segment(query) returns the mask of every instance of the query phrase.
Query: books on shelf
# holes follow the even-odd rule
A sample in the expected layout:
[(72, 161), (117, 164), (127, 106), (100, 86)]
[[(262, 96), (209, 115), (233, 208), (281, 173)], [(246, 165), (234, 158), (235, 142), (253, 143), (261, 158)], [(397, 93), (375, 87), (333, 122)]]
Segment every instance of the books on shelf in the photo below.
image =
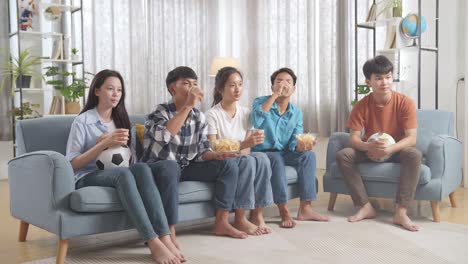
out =
[(61, 37), (59, 38), (54, 39), (52, 47), (52, 51), (50, 59), (62, 59), (63, 57), (63, 40)]
[(62, 114), (62, 97), (57, 95), (54, 95), (52, 101), (51, 106), (49, 112), (49, 114)]
[(393, 49), (397, 47), (396, 42), (397, 26), (395, 25), (388, 25), (387, 28), (387, 32), (386, 39), (384, 47), (384, 49)]
[(371, 22), (376, 20), (377, 16), (377, 7), (376, 3), (373, 3), (370, 8), (367, 15), (366, 20), (366, 22)]

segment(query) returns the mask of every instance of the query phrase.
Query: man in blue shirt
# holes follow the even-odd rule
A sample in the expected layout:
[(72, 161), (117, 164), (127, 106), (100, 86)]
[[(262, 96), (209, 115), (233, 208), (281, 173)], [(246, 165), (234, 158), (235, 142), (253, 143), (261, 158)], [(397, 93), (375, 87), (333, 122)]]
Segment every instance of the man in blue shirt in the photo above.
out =
[(308, 145), (302, 142), (296, 140), (296, 135), (303, 133), (303, 116), (301, 110), (290, 102), (290, 97), (294, 93), (297, 78), (294, 72), (288, 68), (282, 68), (271, 74), (272, 94), (269, 96), (264, 96), (255, 99), (253, 103), (253, 110), (251, 114), (251, 121), (255, 128), (264, 130), (265, 138), (264, 143), (254, 146), (251, 150), (265, 152), (270, 159), (272, 168), (271, 182), (272, 186), (274, 201), (277, 205), (279, 209), (281, 217), (281, 227), (288, 228), (292, 228), (296, 224), (291, 216), (287, 207), (287, 190), (288, 182), (286, 176), (285, 165), (294, 166), (297, 172), (300, 201), (300, 206), (297, 217), (298, 220), (330, 221), (328, 217), (319, 214), (312, 209), (311, 201), (316, 199), (316, 161), (315, 154), (311, 151), (314, 145)]

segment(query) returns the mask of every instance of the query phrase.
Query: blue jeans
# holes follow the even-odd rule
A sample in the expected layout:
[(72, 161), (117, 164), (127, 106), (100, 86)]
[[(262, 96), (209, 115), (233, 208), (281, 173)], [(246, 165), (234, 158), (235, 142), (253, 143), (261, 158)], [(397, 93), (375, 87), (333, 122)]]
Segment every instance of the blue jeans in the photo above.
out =
[(168, 224), (159, 192), (154, 182), (150, 168), (145, 163), (137, 163), (128, 168), (114, 168), (103, 170), (97, 170), (80, 179), (76, 184), (77, 189), (89, 186), (98, 186), (111, 187), (115, 188), (126, 214), (132, 222), (145, 242), (159, 236), (170, 234)]
[(160, 192), (162, 201), (169, 225), (173, 225), (177, 224), (178, 220), (179, 192), (178, 184), (179, 184), (181, 174), (181, 170), (179, 165), (176, 161), (172, 160), (162, 160), (154, 162), (148, 164), (151, 169), (154, 179), (158, 188)]
[(215, 183), (215, 209), (222, 210), (232, 211), (236, 192), (238, 179), (238, 167), (235, 159), (227, 159), (225, 160), (214, 160), (198, 162), (190, 162), (190, 165), (184, 168), (181, 173), (181, 181), (190, 181), (213, 182)]
[(270, 180), (271, 176), (271, 167), (269, 159), (265, 153), (254, 152), (249, 155), (243, 155), (235, 158), (239, 169), (239, 175), (234, 206), (235, 209), (239, 208), (248, 209), (261, 208), (269, 205), (273, 203), (272, 193)]
[(277, 151), (278, 152), (265, 152), (270, 159), (272, 171), (271, 181), (273, 193), (273, 196), (275, 204), (282, 204), (286, 203), (288, 198), (287, 195), (288, 181), (286, 176), (285, 165), (293, 166), (297, 172), (297, 183), (299, 191), (299, 196), (301, 201), (314, 200), (316, 199), (316, 160), (315, 153), (309, 151), (301, 153)]

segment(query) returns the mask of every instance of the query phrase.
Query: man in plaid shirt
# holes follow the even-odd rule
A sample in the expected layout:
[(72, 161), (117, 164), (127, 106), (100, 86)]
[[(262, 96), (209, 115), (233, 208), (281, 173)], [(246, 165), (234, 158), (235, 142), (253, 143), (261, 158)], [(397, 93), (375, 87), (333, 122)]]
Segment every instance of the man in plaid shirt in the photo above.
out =
[[(183, 181), (194, 181), (215, 182), (215, 198), (216, 216), (214, 234), (228, 236), (236, 238), (246, 238), (247, 234), (233, 227), (228, 220), (229, 213), (233, 208), (238, 176), (238, 167), (235, 159), (228, 159), (235, 155), (216, 153), (211, 150), (207, 136), (207, 125), (205, 115), (194, 106), (203, 99), (203, 91), (198, 87), (196, 74), (191, 68), (183, 66), (174, 69), (168, 73), (166, 80), (167, 87), (172, 96), (172, 100), (167, 103), (158, 105), (156, 110), (148, 116), (146, 124), (145, 159), (152, 168), (156, 183), (158, 185), (168, 218), (176, 213), (178, 209), (178, 185), (179, 179)], [(172, 173), (160, 173), (161, 166), (157, 165), (159, 160), (175, 160), (180, 166), (176, 169), (171, 169)], [(175, 170), (178, 174), (173, 176)], [(169, 221), (170, 225), (176, 224)]]

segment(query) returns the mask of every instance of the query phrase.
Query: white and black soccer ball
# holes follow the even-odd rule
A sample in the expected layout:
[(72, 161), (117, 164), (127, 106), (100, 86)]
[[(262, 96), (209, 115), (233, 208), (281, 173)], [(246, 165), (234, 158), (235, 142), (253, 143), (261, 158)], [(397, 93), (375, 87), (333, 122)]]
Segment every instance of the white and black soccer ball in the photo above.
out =
[(111, 168), (120, 167), (127, 167), (130, 165), (130, 161), (132, 156), (130, 149), (127, 145), (122, 145), (118, 146), (107, 148), (103, 151), (99, 155), (96, 160), (96, 164), (98, 168), (102, 170)]
[[(368, 138), (367, 142), (370, 142), (380, 140), (385, 140), (386, 146), (388, 146), (392, 145), (396, 143), (393, 137), (390, 135), (386, 133), (377, 132), (379, 133), (375, 133)], [(392, 155), (390, 154), (388, 155), (383, 157), (377, 160), (373, 160), (373, 161), (378, 162), (382, 162), (386, 161), (391, 158)]]

